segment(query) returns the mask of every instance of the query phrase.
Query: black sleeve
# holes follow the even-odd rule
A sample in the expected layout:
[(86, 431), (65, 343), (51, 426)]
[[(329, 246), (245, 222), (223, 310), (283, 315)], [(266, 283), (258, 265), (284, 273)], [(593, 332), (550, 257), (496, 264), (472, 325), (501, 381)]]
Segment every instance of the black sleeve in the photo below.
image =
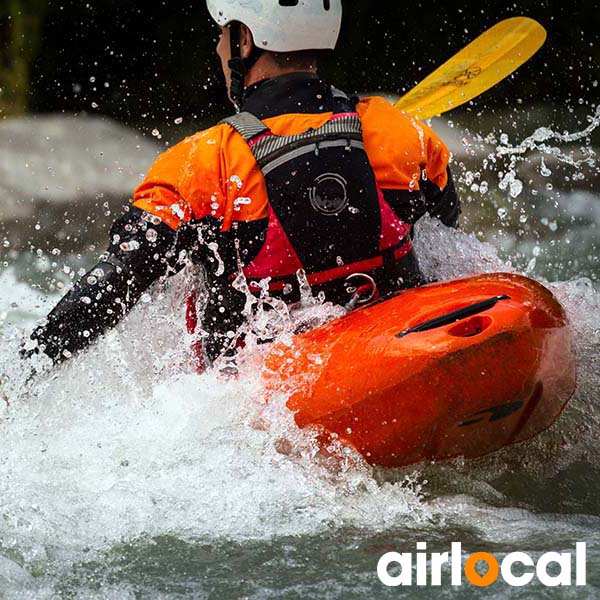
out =
[(170, 271), (175, 272), (182, 267), (177, 260), (179, 250), (176, 232), (150, 215), (135, 207), (129, 207), (123, 216), (115, 221), (111, 229), (111, 241), (108, 249), (96, 266), (80, 279), (51, 312), (44, 323), (33, 332), (31, 339), (37, 341), (40, 349), (57, 363), (88, 346), (108, 329), (116, 325), (136, 303), (145, 290), (154, 282)]
[(420, 190), (416, 191), (402, 190), (383, 190), (385, 198), (396, 214), (403, 222), (413, 225), (423, 216), (427, 213), (441, 221), (446, 225), (452, 227), (457, 227), (460, 214), (460, 202), (449, 167), (448, 170), (448, 181), (446, 187), (442, 190), (429, 180), (420, 180)]
[(422, 214), (428, 213), (433, 217), (438, 219), (447, 226), (452, 227), (457, 227), (459, 218), (461, 211), (460, 201), (455, 186), (449, 166), (447, 170), (448, 176), (447, 186), (441, 191), (435, 184), (428, 180), (421, 181), (421, 189), (424, 199), (424, 210)]

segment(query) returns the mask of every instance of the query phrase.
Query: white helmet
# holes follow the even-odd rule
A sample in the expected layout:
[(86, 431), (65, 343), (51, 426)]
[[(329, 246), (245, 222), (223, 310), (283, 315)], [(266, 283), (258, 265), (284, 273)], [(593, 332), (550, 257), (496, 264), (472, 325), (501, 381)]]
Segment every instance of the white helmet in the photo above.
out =
[(207, 6), (213, 18), (221, 27), (235, 21), (241, 22), (249, 28), (253, 35), (256, 47), (266, 51), (281, 52), (292, 52), (306, 50), (319, 50), (334, 49), (340, 33), (342, 18), (342, 9), (341, 0), (207, 0)]

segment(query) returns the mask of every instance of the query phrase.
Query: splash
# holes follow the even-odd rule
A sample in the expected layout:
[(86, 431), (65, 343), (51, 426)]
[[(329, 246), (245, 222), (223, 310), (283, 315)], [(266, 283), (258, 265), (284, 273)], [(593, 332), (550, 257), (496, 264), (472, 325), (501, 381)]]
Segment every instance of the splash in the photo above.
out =
[[(517, 173), (520, 163), (531, 162), (533, 156), (539, 158), (538, 173), (545, 178), (552, 176), (552, 169), (548, 167), (548, 162), (569, 166), (575, 171), (574, 181), (585, 179), (584, 167), (592, 173), (599, 173), (596, 151), (591, 144), (590, 136), (600, 125), (600, 104), (593, 114), (587, 116), (588, 125), (585, 129), (572, 133), (555, 131), (548, 127), (540, 127), (520, 142), (511, 144), (508, 134), (502, 133), (498, 138), (494, 132), (485, 136), (475, 135), (472, 142), (463, 137), (463, 143), (469, 155), (476, 156), (476, 148), (483, 150), (490, 144), (496, 144), (496, 148), (483, 159), (480, 169), (468, 169), (462, 163), (463, 173), (460, 180), (471, 192), (487, 193), (489, 183), (483, 179), (483, 172), (491, 170), (498, 179), (498, 187), (500, 191), (507, 192), (510, 198), (517, 199), (523, 192), (526, 186)], [(584, 144), (575, 149), (571, 147), (566, 149), (561, 146), (572, 144), (584, 140)], [(553, 183), (547, 183), (545, 189), (549, 192), (553, 190)], [(538, 194), (535, 184), (532, 188), (533, 195)]]
[[(118, 544), (169, 536), (179, 540), (266, 540), (283, 536), (313, 536), (350, 527), (366, 531), (384, 531), (396, 526), (440, 529), (460, 523), (466, 512), (492, 524), (492, 513), (471, 498), (451, 502), (436, 492), (436, 482), (451, 481), (451, 494), (460, 489), (496, 504), (502, 496), (490, 483), (510, 470), (518, 472), (551, 462), (548, 456), (570, 460), (561, 452), (566, 434), (578, 458), (595, 438), (592, 427), (582, 433), (582, 421), (589, 423), (589, 406), (596, 410), (598, 332), (598, 292), (587, 281), (554, 285), (554, 290), (567, 306), (574, 322), (582, 366), (579, 394), (559, 427), (526, 448), (519, 447), (462, 467), (459, 462), (433, 467), (416, 477), (411, 469), (393, 473), (374, 471), (355, 456), (342, 455), (334, 460), (321, 459), (312, 432), (298, 430), (281, 394), (265, 404), (256, 365), (248, 360), (239, 379), (223, 377), (217, 369), (199, 376), (188, 367), (190, 338), (185, 330), (182, 305), (187, 284), (185, 272), (149, 292), (151, 301), (134, 309), (128, 318), (95, 346), (57, 370), (39, 363), (37, 377), (25, 385), (17, 380), (22, 366), (14, 356), (24, 335), (55, 298), (45, 299), (27, 286), (15, 285), (14, 272), (1, 273), (9, 295), (1, 301), (5, 319), (0, 335), (3, 348), (0, 370), (16, 380), (8, 389), (10, 408), (0, 407), (0, 556), (0, 577), (13, 579), (15, 589), (32, 589), (31, 572), (61, 573), (74, 563), (102, 556)], [(446, 278), (507, 268), (493, 248), (462, 232), (449, 230), (432, 220), (424, 220), (417, 229), (416, 242), (428, 276)], [(276, 332), (284, 337), (300, 322), (292, 313), (282, 313), (264, 289), (253, 326), (255, 333)], [(330, 319), (334, 314), (304, 287), (304, 308), (313, 318)], [(539, 522), (523, 517), (529, 531), (539, 530)]]

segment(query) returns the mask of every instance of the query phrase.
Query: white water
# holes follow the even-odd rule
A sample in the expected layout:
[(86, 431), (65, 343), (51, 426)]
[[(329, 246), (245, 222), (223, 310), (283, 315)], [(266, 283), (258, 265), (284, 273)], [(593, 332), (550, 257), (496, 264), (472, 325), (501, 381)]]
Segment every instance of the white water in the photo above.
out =
[[(436, 524), (473, 517), (486, 538), (503, 540), (494, 510), (467, 496), (457, 503), (443, 498), (429, 502), (420, 493), (420, 484), (404, 479), (399, 483), (378, 483), (370, 468), (354, 459), (328, 464), (317, 457), (310, 434), (297, 431), (281, 399), (265, 407), (256, 372), (234, 382), (213, 372), (199, 376), (186, 370), (187, 345), (177, 285), (165, 293), (156, 292), (151, 303), (138, 307), (130, 318), (89, 352), (23, 388), (23, 366), (15, 357), (19, 339), (31, 326), (34, 317), (44, 313), (49, 303), (24, 285), (16, 285), (11, 271), (4, 271), (0, 285), (9, 293), (1, 299), (6, 321), (2, 331), (2, 367), (10, 382), (4, 386), (12, 406), (0, 408), (0, 553), (5, 557), (0, 565), (0, 580), (13, 581), (17, 589), (30, 588), (29, 576), (18, 567), (46, 563), (65, 565), (123, 541), (169, 534), (185, 539), (226, 537), (237, 540), (287, 535), (310, 535), (347, 525), (375, 531), (397, 526)], [(576, 324), (577, 345), (581, 360), (581, 379), (578, 395), (560, 425), (578, 436), (586, 430), (578, 419), (581, 403), (593, 403), (595, 419), (597, 404), (600, 297), (589, 282), (584, 280), (552, 285)], [(487, 271), (507, 270), (492, 248), (463, 233), (448, 230), (428, 220), (418, 230), (419, 248), (427, 274), (447, 278)], [(507, 451), (508, 459), (484, 459), (498, 471), (513, 454), (525, 451), (536, 464), (556, 449), (557, 428), (526, 449)], [(506, 519), (521, 518), (527, 535), (538, 535), (543, 524), (529, 513), (507, 508)], [(585, 453), (597, 433), (588, 429), (586, 438), (570, 441)], [(282, 447), (293, 449), (283, 455)]]
[[(76, 563), (89, 561), (118, 544), (170, 535), (183, 540), (268, 540), (289, 536), (316, 536), (350, 527), (372, 533), (400, 528), (429, 533), (468, 529), (481, 541), (514, 544), (514, 549), (542, 548), (550, 530), (553, 550), (576, 541), (595, 541), (600, 527), (596, 517), (540, 515), (519, 506), (488, 482), (503, 475), (541, 483), (578, 461), (600, 469), (598, 449), (600, 369), (600, 293), (587, 278), (549, 284), (564, 304), (572, 321), (580, 366), (579, 390), (558, 425), (532, 442), (465, 465), (459, 461), (424, 469), (434, 486), (451, 480), (449, 493), (431, 493), (424, 474), (408, 469), (392, 476), (375, 472), (355, 457), (327, 460), (318, 456), (311, 434), (296, 429), (281, 397), (265, 405), (257, 370), (249, 366), (240, 380), (227, 379), (214, 372), (200, 376), (191, 372), (182, 307), (182, 282), (175, 281), (165, 290), (155, 289), (150, 302), (140, 304), (127, 320), (90, 350), (53, 372), (39, 359), (40, 374), (32, 380), (16, 354), (23, 338), (56, 301), (19, 282), (11, 269), (0, 272), (0, 377), (10, 408), (0, 400), (0, 597), (54, 598), (57, 583)], [(467, 234), (447, 229), (426, 219), (417, 229), (417, 251), (427, 276), (446, 279), (477, 273), (512, 270), (499, 256), (495, 248)], [(592, 195), (564, 207), (569, 214), (594, 212), (598, 197)], [(131, 592), (126, 584), (116, 584), (99, 597), (128, 597)], [(81, 589), (80, 597), (92, 597), (92, 591)]]

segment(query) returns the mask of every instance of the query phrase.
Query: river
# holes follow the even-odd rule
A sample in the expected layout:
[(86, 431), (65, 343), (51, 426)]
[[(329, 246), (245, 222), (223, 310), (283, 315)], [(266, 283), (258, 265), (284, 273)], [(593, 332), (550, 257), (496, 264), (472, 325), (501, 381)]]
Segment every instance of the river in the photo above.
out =
[[(280, 397), (267, 406), (263, 401), (257, 373), (250, 366), (239, 381), (214, 372), (198, 375), (189, 370), (182, 309), (183, 277), (151, 292), (128, 319), (87, 352), (53, 371), (39, 358), (40, 374), (31, 381), (16, 353), (23, 338), (58, 298), (57, 280), (68, 286), (71, 275), (94, 260), (88, 245), (100, 243), (101, 231), (67, 252), (30, 251), (15, 244), (15, 238), (35, 237), (38, 229), (18, 230), (18, 223), (5, 238), (0, 275), (0, 371), (8, 406), (0, 402), (0, 598), (75, 598), (354, 599), (377, 598), (600, 598), (600, 363), (600, 263), (599, 256), (600, 178), (594, 150), (598, 114), (591, 109), (563, 125), (582, 135), (556, 133), (544, 122), (518, 129), (490, 125), (469, 114), (439, 123), (443, 134), (456, 138), (454, 168), (464, 202), (463, 230), (452, 231), (427, 218), (417, 226), (416, 244), (426, 274), (445, 280), (472, 273), (515, 270), (545, 282), (567, 308), (574, 334), (579, 367), (578, 391), (558, 423), (536, 439), (477, 460), (420, 465), (395, 471), (373, 469), (352, 455), (326, 459), (318, 456), (312, 434), (297, 430)], [(537, 558), (546, 551), (573, 552), (576, 542), (587, 542), (587, 587), (548, 589), (535, 582), (521, 589), (497, 582), (489, 588), (451, 587), (447, 576), (441, 588), (385, 588), (375, 573), (380, 555), (388, 551), (414, 552), (417, 542), (427, 542), (429, 551), (446, 551), (459, 540), (465, 554), (487, 550), (499, 557), (518, 550)]]

